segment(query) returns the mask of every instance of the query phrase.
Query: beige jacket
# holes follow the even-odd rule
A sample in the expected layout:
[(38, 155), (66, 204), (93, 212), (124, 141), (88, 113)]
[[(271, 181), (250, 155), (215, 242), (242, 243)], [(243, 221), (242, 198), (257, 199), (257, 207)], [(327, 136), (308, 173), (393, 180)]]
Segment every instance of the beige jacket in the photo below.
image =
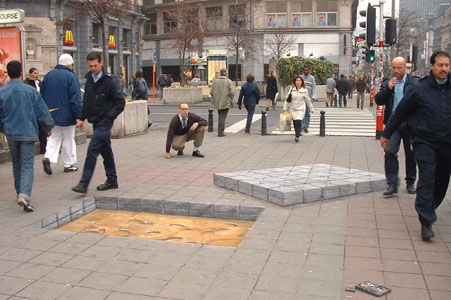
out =
[(291, 112), (293, 120), (303, 120), (305, 115), (306, 105), (308, 105), (310, 109), (311, 113), (314, 113), (314, 109), (311, 101), (308, 94), (308, 90), (304, 88), (298, 90), (295, 88), (291, 88), (292, 98), (291, 104), (286, 101), (290, 92), (287, 95), (283, 107), (284, 112), (289, 109), (290, 114)]
[(211, 99), (211, 104), (213, 108), (220, 110), (234, 107), (233, 106), (234, 92), (234, 88), (233, 84), (231, 80), (224, 76), (220, 76), (215, 80), (214, 80), (210, 91)]

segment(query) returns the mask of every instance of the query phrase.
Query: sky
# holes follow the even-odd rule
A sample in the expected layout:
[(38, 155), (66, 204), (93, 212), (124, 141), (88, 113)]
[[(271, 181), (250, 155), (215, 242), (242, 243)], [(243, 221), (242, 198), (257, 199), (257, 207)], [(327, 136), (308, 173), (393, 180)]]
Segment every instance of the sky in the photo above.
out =
[[(373, 5), (377, 5), (379, 4), (379, 0), (360, 0), (358, 5), (357, 14), (357, 21), (355, 33), (357, 35), (364, 32), (366, 30), (364, 29), (359, 27), (359, 22), (365, 21), (365, 17), (360, 16), (359, 11), (364, 10), (366, 10), (369, 2)], [(391, 16), (392, 0), (385, 0), (384, 9), (384, 16)], [(399, 10), (399, 0), (395, 0), (395, 5), (396, 15), (398, 14)], [(376, 26), (378, 29), (379, 25), (379, 8), (376, 8), (377, 17)]]

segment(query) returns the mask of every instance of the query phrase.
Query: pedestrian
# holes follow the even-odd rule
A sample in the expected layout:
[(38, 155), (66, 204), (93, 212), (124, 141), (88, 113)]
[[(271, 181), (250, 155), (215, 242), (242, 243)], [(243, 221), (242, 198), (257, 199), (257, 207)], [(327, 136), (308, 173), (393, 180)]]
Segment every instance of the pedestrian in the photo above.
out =
[(338, 100), (340, 109), (342, 107), (342, 103), (344, 107), (347, 107), (347, 101), (346, 96), (348, 92), (348, 82), (345, 78), (344, 74), (340, 74), (340, 79), (338, 79), (336, 84), (336, 88), (338, 92), (339, 99)]
[(58, 156), (61, 148), (63, 162), (64, 172), (73, 172), (79, 170), (75, 165), (77, 159), (75, 137), (75, 128), (81, 124), (80, 116), (81, 112), (81, 95), (79, 82), (77, 77), (73, 72), (73, 57), (66, 53), (59, 56), (59, 63), (54, 69), (47, 73), (43, 80), (40, 91), (43, 98), (49, 109), (55, 124), (52, 133), (48, 139), (43, 161), (42, 161), (45, 174), (52, 175), (51, 163), (56, 164), (58, 160)]
[(8, 141), (9, 148), (12, 161), (14, 180), (14, 184), (17, 196), (17, 203), (27, 212), (33, 212), (34, 208), (31, 203), (31, 195), (34, 178), (34, 144), (38, 137), (38, 122), (42, 129), (48, 132), (53, 126), (53, 120), (45, 103), (37, 90), (23, 83), (20, 79), (22, 71), (22, 64), (18, 61), (12, 61), (7, 64), (7, 72), (10, 78), (10, 82), (5, 86), (0, 89), (0, 132), (4, 133)]
[[(411, 130), (407, 122), (403, 122), (391, 135), (389, 146), (384, 149), (385, 154), (384, 157), (385, 172), (387, 183), (386, 189), (383, 193), (384, 196), (391, 196), (398, 193), (398, 183), (399, 168), (398, 153), (402, 139), (405, 154), (406, 184), (407, 193), (415, 194), (416, 166), (413, 152), (411, 148), (411, 141), (413, 137)], [(392, 60), (391, 68), (394, 76), (389, 80), (384, 81), (380, 90), (375, 97), (376, 105), (385, 105), (384, 124), (387, 124), (390, 117), (394, 112), (405, 95), (409, 93), (413, 86), (418, 80), (418, 78), (406, 73), (406, 60), (401, 57), (397, 57)]]
[(367, 78), (366, 87), (366, 93), (370, 93), (371, 90), (372, 76), (369, 74)]
[(354, 90), (355, 90), (355, 82), (354, 75), (350, 75), (349, 79), (348, 80), (348, 99), (352, 99)]
[(163, 73), (162, 73), (158, 79), (158, 84), (160, 87), (160, 100), (163, 99), (163, 92), (164, 88), (170, 87), (169, 86), (169, 80), (167, 75)]
[(132, 75), (129, 80), (129, 88), (130, 94), (133, 94), (134, 87), (135, 85), (136, 79), (135, 75)]
[(363, 109), (364, 107), (365, 98), (366, 82), (365, 75), (362, 73), (360, 73), (358, 78), (355, 82), (355, 86), (357, 94), (357, 98), (356, 100), (357, 104), (357, 108), (359, 108)]
[(277, 102), (276, 95), (278, 92), (277, 80), (275, 76), (274, 75), (274, 71), (270, 71), (270, 75), (267, 79), (266, 94), (266, 111), (268, 111), (272, 104), (273, 111), (274, 110), (276, 110), (276, 106)]
[(205, 128), (207, 125), (207, 121), (201, 117), (194, 113), (189, 112), (189, 105), (184, 102), (179, 104), (179, 113), (173, 116), (169, 125), (166, 142), (166, 149), (165, 158), (169, 159), (173, 157), (170, 153), (171, 146), (176, 151), (178, 156), (183, 155), (183, 151), (185, 147), (186, 142), (193, 140), (194, 146), (192, 156), (202, 158), (205, 156), (200, 153), (199, 149), (202, 145), (205, 132)]
[[(93, 124), (93, 135), (88, 147), (82, 176), (78, 184), (71, 189), (75, 192), (86, 194), (87, 190), (95, 169), (97, 158), (100, 154), (103, 158), (103, 163), (107, 179), (104, 184), (97, 185), (97, 190), (101, 191), (118, 188), (117, 173), (110, 139), (111, 131), (114, 121), (120, 113), (124, 110), (125, 104), (124, 96), (120, 89), (119, 81), (104, 69), (100, 52), (90, 52), (87, 57), (88, 66), (90, 70), (86, 75), (85, 91), (81, 116), (82, 121), (86, 119)], [(83, 122), (78, 126), (83, 130)]]
[[(27, 77), (24, 81), (24, 83), (29, 85), (36, 89), (40, 94), (40, 90), (41, 80), (39, 80), (39, 70), (33, 67), (29, 69), (29, 72)], [(38, 122), (39, 136), (39, 142), (40, 149), (39, 154), (44, 154), (46, 149), (47, 141), (47, 132), (41, 128), (40, 124)]]
[(326, 81), (326, 97), (327, 95), (326, 103), (326, 107), (329, 107), (329, 103), (331, 108), (332, 106), (333, 108), (334, 95), (336, 86), (335, 75), (336, 74), (332, 74)]
[(431, 74), (422, 78), (405, 94), (403, 99), (398, 105), (395, 112), (389, 119), (381, 138), (381, 146), (385, 149), (390, 146), (392, 137), (406, 119), (413, 132), (413, 144), (415, 160), (418, 166), (419, 176), (416, 193), (415, 206), (421, 225), (421, 235), (423, 240), (429, 240), (435, 236), (431, 226), (437, 219), (435, 210), (439, 207), (447, 192), (451, 171), (451, 85), (450, 64), (450, 55), (442, 50), (433, 53), (430, 59)]
[(120, 76), (119, 80), (122, 92), (123, 92), (125, 96), (126, 92), (126, 80), (123, 73), (121, 73)]
[[(246, 82), (241, 88), (238, 101), (238, 107), (240, 110), (243, 103), (248, 113), (247, 116), (247, 120), (246, 124), (245, 133), (249, 135), (251, 134), (250, 130), (255, 109), (259, 102), (260, 96), (260, 91), (258, 87), (254, 82), (255, 78), (253, 74), (249, 73), (246, 77)], [(244, 97), (244, 102), (243, 100)]]
[(300, 75), (293, 80), (293, 87), (291, 87), (289, 93), (288, 93), (283, 106), (283, 110), (285, 111), (289, 110), (292, 116), (294, 128), (295, 128), (295, 142), (298, 143), (299, 142), (299, 138), (302, 134), (301, 131), (303, 119), (304, 119), (307, 113), (307, 108), (310, 108), (310, 112), (314, 114), (314, 109), (303, 79)]
[(211, 97), (211, 103), (212, 107), (218, 110), (218, 137), (224, 137), (226, 136), (224, 132), (225, 128), (225, 123), (229, 109), (233, 107), (234, 91), (234, 87), (232, 81), (227, 77), (227, 73), (226, 69), (220, 69), (220, 75), (213, 83), (211, 87), (210, 93)]
[(136, 82), (132, 95), (132, 99), (135, 100), (147, 100), (148, 98), (148, 87), (146, 81), (142, 76), (142, 72), (138, 70), (135, 74)]
[[(310, 98), (313, 103), (316, 99), (316, 83), (315, 79), (310, 73), (310, 69), (308, 66), (304, 66), (303, 70), (303, 74), (301, 76), (304, 82), (306, 88), (308, 92)], [(308, 105), (306, 108), (305, 115), (304, 119), (302, 123), (302, 130), (306, 133), (308, 133), (308, 129), (310, 124), (310, 109)]]

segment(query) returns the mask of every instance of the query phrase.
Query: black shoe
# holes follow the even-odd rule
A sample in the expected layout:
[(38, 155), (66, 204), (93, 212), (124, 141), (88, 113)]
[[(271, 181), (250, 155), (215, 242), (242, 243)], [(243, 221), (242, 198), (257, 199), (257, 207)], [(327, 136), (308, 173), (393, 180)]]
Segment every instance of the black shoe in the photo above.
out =
[(407, 192), (410, 194), (415, 194), (416, 192), (415, 185), (413, 184), (407, 184), (406, 187)]
[(326, 101), (326, 107), (329, 107), (329, 105)]
[(309, 132), (308, 129), (304, 129), (304, 131), (303, 129), (304, 133), (308, 133)]
[(217, 137), (224, 137), (227, 135), (223, 133), (221, 133), (217, 135), (219, 136)]
[(195, 150), (197, 151), (193, 151), (192, 156), (199, 157), (199, 158), (203, 158), (204, 156), (205, 155), (201, 154), (199, 150)]
[(299, 137), (295, 137), (295, 143), (298, 143), (299, 141)]
[(178, 157), (179, 156), (182, 156), (184, 154), (183, 151), (184, 150), (181, 150), (177, 152)]
[(43, 164), (43, 168), (45, 173), (49, 175), (52, 175), (52, 171), (49, 159), (48, 158), (44, 158), (42, 162)]
[(24, 211), (27, 212), (32, 212), (34, 211), (34, 207), (32, 206), (30, 201), (29, 200), (22, 197), (19, 197), (17, 201), (20, 206), (23, 207)]
[(104, 184), (99, 184), (101, 185), (97, 186), (97, 190), (99, 191), (103, 191), (111, 189), (116, 189), (118, 188), (118, 184), (116, 183), (111, 183), (107, 180)]
[(432, 238), (436, 236), (435, 235), (432, 229), (432, 225), (422, 224), (421, 229), (421, 234), (422, 240), (427, 241), (428, 241)]
[(87, 192), (87, 187), (79, 184), (76, 186), (72, 187), (72, 191), (83, 194), (86, 194)]
[(386, 189), (383, 193), (384, 196), (391, 196), (398, 193), (398, 189), (396, 183), (395, 185), (391, 184), (389, 185), (387, 185)]
[(64, 172), (74, 172), (78, 170), (78, 167), (76, 167), (72, 165), (69, 167), (64, 167)]

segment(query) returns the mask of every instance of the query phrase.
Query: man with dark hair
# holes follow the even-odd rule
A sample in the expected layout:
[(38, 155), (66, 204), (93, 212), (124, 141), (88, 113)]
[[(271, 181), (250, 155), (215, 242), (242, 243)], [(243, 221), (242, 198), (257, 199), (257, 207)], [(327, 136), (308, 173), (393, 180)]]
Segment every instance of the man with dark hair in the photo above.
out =
[[(120, 113), (124, 110), (125, 104), (125, 100), (118, 81), (116, 77), (106, 72), (101, 61), (101, 54), (97, 52), (90, 52), (87, 57), (88, 64), (90, 71), (86, 75), (85, 92), (80, 120), (84, 121), (86, 119), (93, 124), (93, 134), (88, 148), (82, 176), (78, 185), (71, 188), (75, 192), (86, 194), (88, 186), (93, 175), (98, 155), (102, 155), (107, 179), (105, 183), (97, 186), (97, 190), (101, 191), (118, 188), (117, 176), (113, 152), (111, 146), (110, 135), (114, 121)], [(80, 127), (83, 128), (83, 121)]]
[[(310, 69), (308, 66), (304, 66), (303, 69), (303, 74), (301, 74), (301, 77), (304, 81), (305, 86), (307, 90), (312, 103), (316, 100), (317, 96), (316, 95), (316, 81), (314, 77), (310, 73)], [(308, 133), (308, 130), (310, 122), (310, 109), (307, 105), (304, 118), (301, 127), (302, 125), (301, 130), (305, 132), (306, 133)]]
[(7, 85), (0, 89), (0, 131), (4, 133), (7, 138), (13, 165), (14, 184), (17, 195), (17, 203), (27, 212), (31, 212), (35, 210), (30, 200), (34, 178), (34, 143), (38, 138), (38, 122), (45, 131), (50, 131), (53, 126), (53, 120), (46, 105), (38, 92), (30, 86), (23, 83), (20, 79), (22, 71), (22, 64), (18, 61), (10, 61), (7, 66), (7, 71), (11, 80)]
[(179, 113), (174, 116), (173, 117), (169, 125), (167, 136), (165, 158), (169, 159), (172, 158), (170, 151), (171, 147), (178, 151), (177, 155), (181, 156), (185, 147), (185, 143), (188, 141), (194, 140), (194, 146), (192, 155), (203, 159), (204, 155), (200, 153), (199, 148), (202, 144), (205, 131), (205, 126), (207, 126), (207, 121), (196, 114), (189, 112), (189, 105), (186, 103), (179, 103)]
[(436, 220), (436, 208), (438, 208), (445, 196), (447, 191), (451, 172), (451, 82), (450, 67), (450, 57), (448, 53), (439, 50), (431, 55), (430, 64), (431, 70), (430, 75), (422, 78), (407, 93), (399, 104), (395, 112), (390, 118), (381, 137), (381, 146), (386, 149), (389, 145), (390, 139), (403, 122), (407, 120), (413, 131), (414, 156), (419, 170), (419, 179), (417, 185), (415, 205), (421, 225), (421, 235), (423, 240), (429, 240), (435, 236), (431, 226)]
[(210, 92), (211, 98), (211, 105), (213, 108), (218, 110), (218, 137), (224, 137), (226, 136), (224, 132), (225, 128), (225, 123), (229, 109), (233, 107), (234, 91), (233, 83), (227, 76), (227, 69), (220, 69), (220, 75), (217, 79), (213, 81)]
[[(411, 148), (412, 133), (406, 121), (392, 134), (390, 145), (384, 149), (385, 154), (384, 159), (385, 173), (387, 181), (387, 187), (383, 194), (385, 196), (391, 196), (398, 192), (398, 184), (399, 168), (398, 153), (402, 139), (404, 148), (406, 171), (406, 188), (408, 193), (415, 194), (416, 166), (413, 152)], [(380, 91), (376, 94), (375, 99), (377, 105), (385, 105), (384, 124), (386, 124), (390, 117), (404, 97), (418, 80), (418, 78), (406, 73), (406, 60), (401, 57), (397, 57), (392, 60), (392, 71), (394, 76), (390, 79), (383, 82)]]
[(346, 97), (348, 92), (348, 82), (345, 78), (345, 76), (346, 75), (342, 74), (340, 75), (340, 79), (338, 79), (336, 84), (336, 88), (338, 92), (339, 96), (338, 103), (339, 101), (339, 107), (341, 108), (343, 102), (344, 107), (347, 107), (347, 101)]
[(141, 71), (137, 71), (135, 74), (136, 80), (132, 95), (132, 99), (135, 100), (147, 100), (148, 96), (148, 90), (146, 81), (143, 77)]

